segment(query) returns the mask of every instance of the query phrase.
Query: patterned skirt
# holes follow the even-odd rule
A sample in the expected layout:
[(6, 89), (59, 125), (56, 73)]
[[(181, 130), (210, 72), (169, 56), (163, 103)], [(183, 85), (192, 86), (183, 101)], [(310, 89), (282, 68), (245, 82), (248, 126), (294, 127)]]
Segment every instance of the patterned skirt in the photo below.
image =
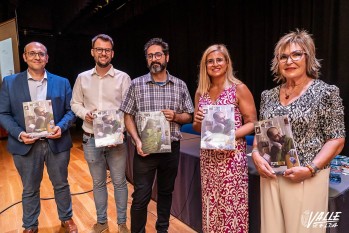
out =
[(249, 228), (248, 201), (248, 166), (246, 154), (241, 152), (240, 150), (231, 151), (221, 150), (201, 150), (200, 155), (201, 175), (202, 197), (202, 216), (203, 232), (208, 233), (247, 233)]

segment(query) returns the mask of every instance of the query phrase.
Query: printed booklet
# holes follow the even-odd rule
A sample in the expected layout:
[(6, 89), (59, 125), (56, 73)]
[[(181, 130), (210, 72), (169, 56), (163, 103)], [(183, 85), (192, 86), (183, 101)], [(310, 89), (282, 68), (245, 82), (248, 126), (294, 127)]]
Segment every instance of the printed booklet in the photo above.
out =
[(271, 166), (276, 173), (277, 174), (281, 174), (288, 168), (300, 165), (298, 156), (293, 138), (291, 127), (287, 115), (282, 116), (278, 116), (267, 120), (261, 121), (255, 123), (255, 135), (257, 142), (257, 147), (260, 154)]
[(201, 128), (201, 138), (200, 149), (210, 149), (235, 150), (235, 129), (234, 106), (232, 105), (203, 105), (202, 107), (204, 115)]
[(156, 111), (154, 112), (139, 112), (137, 124), (138, 132), (141, 138), (142, 144), (142, 148), (143, 152), (147, 154), (154, 153), (164, 153), (171, 152), (171, 144), (170, 125), (161, 111)]
[(26, 128), (26, 132), (33, 138), (45, 137), (53, 133), (53, 129), (55, 126), (51, 100), (43, 100), (39, 101), (23, 102), (23, 106), (24, 116)]
[(123, 142), (124, 136), (123, 132), (125, 127), (124, 122), (123, 112), (119, 110), (105, 110), (101, 111), (94, 111), (93, 114), (94, 117), (93, 122), (93, 129), (95, 140), (95, 147), (102, 147), (120, 144), (124, 143)]

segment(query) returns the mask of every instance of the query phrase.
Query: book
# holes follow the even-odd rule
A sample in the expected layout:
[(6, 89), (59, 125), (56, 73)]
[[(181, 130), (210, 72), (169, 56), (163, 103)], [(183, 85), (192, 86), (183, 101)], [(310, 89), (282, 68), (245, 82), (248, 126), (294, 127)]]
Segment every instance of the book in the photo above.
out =
[(154, 112), (139, 112), (137, 124), (137, 128), (142, 142), (142, 148), (143, 152), (147, 154), (156, 153), (166, 153), (171, 152), (171, 143), (170, 126), (169, 121), (167, 121), (164, 115), (161, 111), (156, 111)]
[(123, 143), (124, 135), (124, 128), (125, 130), (123, 112), (119, 110), (104, 110), (102, 111), (94, 111), (92, 114), (94, 118), (93, 121), (93, 129), (95, 140), (95, 147), (102, 147), (115, 145)]
[(36, 138), (45, 137), (53, 133), (53, 129), (55, 126), (51, 100), (42, 100), (40, 101), (23, 102), (23, 107), (26, 131), (32, 138)]
[(232, 105), (203, 105), (202, 108), (204, 114), (204, 118), (202, 122), (201, 129), (201, 136), (200, 149), (210, 149), (235, 150), (235, 129), (234, 106)]
[(267, 120), (259, 121), (255, 123), (255, 135), (257, 142), (257, 148), (261, 156), (268, 162), (275, 172), (277, 174), (282, 174), (287, 168), (291, 168), (295, 166), (300, 166), (298, 155), (293, 137), (291, 126), (287, 115), (282, 116), (278, 116)]

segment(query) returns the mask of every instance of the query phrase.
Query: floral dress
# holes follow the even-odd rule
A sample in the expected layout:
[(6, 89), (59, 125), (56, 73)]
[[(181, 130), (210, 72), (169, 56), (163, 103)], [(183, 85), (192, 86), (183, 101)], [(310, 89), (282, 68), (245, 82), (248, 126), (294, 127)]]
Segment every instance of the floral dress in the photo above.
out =
[[(202, 194), (202, 216), (203, 232), (218, 233), (223, 233), (248, 232), (248, 167), (246, 153), (246, 141), (241, 138), (236, 140), (236, 150), (205, 150), (203, 148), (200, 152), (201, 178)], [(234, 105), (235, 121), (235, 127), (238, 128), (242, 126), (242, 116), (238, 107), (236, 96), (236, 84), (233, 84), (232, 86), (224, 90), (215, 102), (212, 101), (207, 93), (201, 96), (199, 100), (199, 108), (203, 105), (226, 105), (230, 104)]]

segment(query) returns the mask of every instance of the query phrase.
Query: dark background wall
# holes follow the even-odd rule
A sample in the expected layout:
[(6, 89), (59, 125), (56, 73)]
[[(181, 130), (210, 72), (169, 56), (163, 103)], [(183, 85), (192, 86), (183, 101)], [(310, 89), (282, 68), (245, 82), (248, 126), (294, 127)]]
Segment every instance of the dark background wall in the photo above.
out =
[[(282, 35), (296, 28), (306, 29), (313, 35), (317, 49), (317, 57), (322, 59), (321, 79), (340, 88), (345, 108), (347, 133), (349, 129), (349, 76), (349, 13), (349, 1), (345, 0), (221, 0), (184, 1), (172, 0), (130, 0), (117, 9), (92, 13), (68, 22), (69, 15), (57, 17), (59, 10), (77, 7), (66, 1), (60, 1), (65, 6), (58, 5), (54, 8), (42, 5), (36, 11), (25, 8), (17, 8), (20, 48), (21, 52), (26, 43), (35, 40), (40, 41), (48, 47), (50, 57), (47, 69), (52, 72), (67, 77), (73, 86), (77, 74), (94, 66), (93, 60), (90, 55), (91, 41), (92, 37), (98, 33), (107, 33), (113, 37), (116, 45), (113, 63), (116, 68), (125, 71), (133, 78), (148, 72), (144, 57), (143, 47), (146, 41), (153, 37), (161, 37), (170, 44), (170, 56), (169, 69), (170, 73), (182, 79), (186, 82), (193, 98), (196, 88), (199, 62), (203, 51), (210, 45), (214, 43), (222, 43), (228, 46), (234, 65), (234, 69), (239, 79), (246, 83), (253, 93), (258, 110), (260, 99), (260, 95), (263, 90), (272, 88), (277, 84), (272, 81), (270, 66), (274, 45)], [(348, 141), (343, 153), (349, 155)], [(40, 29), (30, 27), (33, 25), (42, 25)], [(47, 15), (45, 9), (49, 9), (53, 15)], [(2, 13), (6, 16), (10, 16), (11, 12)], [(22, 71), (26, 66), (22, 63)]]

